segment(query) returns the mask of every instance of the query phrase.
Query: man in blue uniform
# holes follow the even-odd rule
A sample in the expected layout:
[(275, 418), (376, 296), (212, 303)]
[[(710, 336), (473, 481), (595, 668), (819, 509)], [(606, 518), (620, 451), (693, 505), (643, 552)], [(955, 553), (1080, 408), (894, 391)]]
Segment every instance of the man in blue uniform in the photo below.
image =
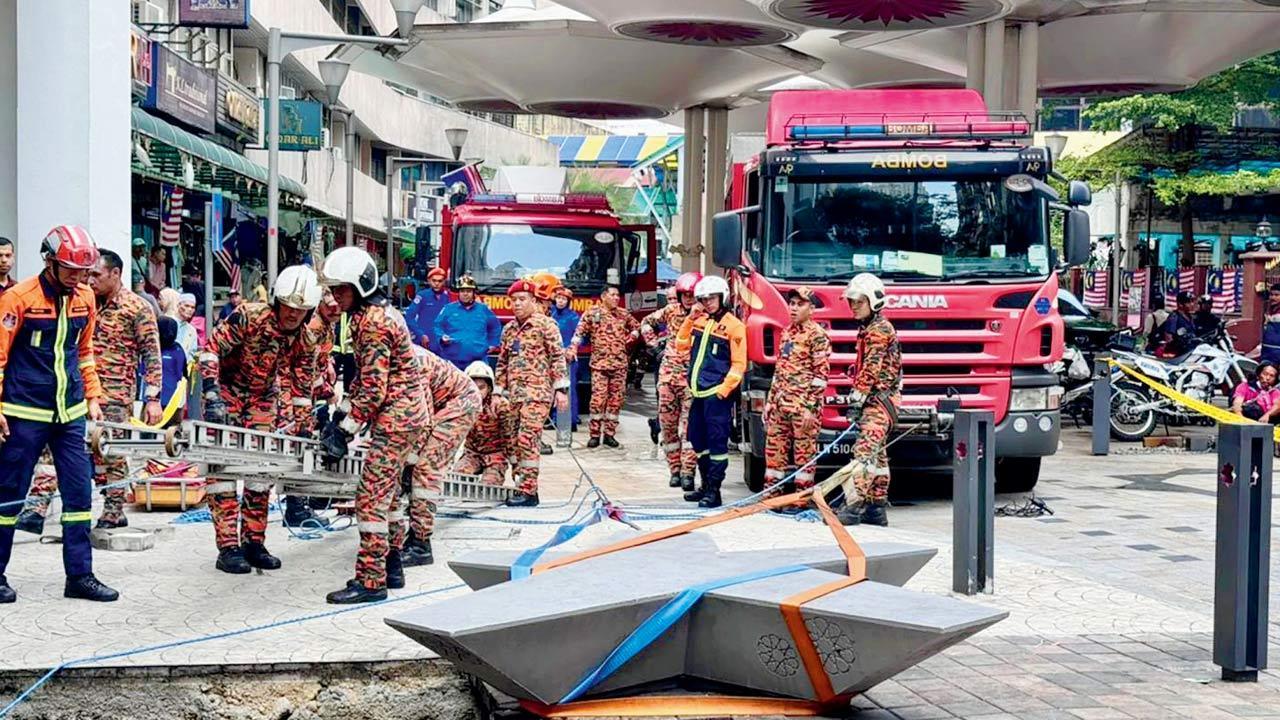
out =
[[(577, 390), (577, 372), (578, 368), (576, 352), (569, 349), (580, 320), (580, 315), (571, 308), (572, 290), (560, 284), (553, 292), (553, 304), (549, 314), (558, 325), (563, 345), (566, 349), (566, 359), (568, 363), (569, 390), (571, 414), (571, 430), (576, 432), (579, 422), (579, 404)], [(558, 411), (553, 409), (552, 417), (553, 423)]]
[(405, 312), (405, 319), (412, 336), (414, 343), (426, 348), (439, 355), (441, 350), (438, 337), (433, 337), (436, 319), (445, 306), (453, 301), (445, 285), (447, 278), (447, 271), (438, 267), (432, 269), (427, 276), (428, 286), (415, 295), (413, 302)]
[(1180, 291), (1177, 297), (1177, 311), (1169, 316), (1161, 327), (1159, 345), (1155, 354), (1161, 357), (1177, 357), (1188, 352), (1198, 344), (1194, 314), (1196, 307), (1196, 296), (1188, 291)]
[(463, 370), (473, 362), (485, 360), (491, 351), (496, 351), (502, 330), (501, 322), (487, 305), (476, 302), (476, 283), (470, 275), (464, 275), (456, 284), (458, 300), (445, 306), (435, 318), (432, 340), (439, 345), (438, 355)]

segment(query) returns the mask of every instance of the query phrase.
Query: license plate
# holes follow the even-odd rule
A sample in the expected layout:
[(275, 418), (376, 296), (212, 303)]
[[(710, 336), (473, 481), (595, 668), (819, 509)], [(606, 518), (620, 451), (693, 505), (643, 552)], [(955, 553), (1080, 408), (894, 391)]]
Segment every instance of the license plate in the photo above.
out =
[(852, 394), (838, 394), (824, 397), (824, 404), (828, 406), (846, 406), (854, 404), (854, 400)]
[(834, 444), (829, 452), (831, 456), (839, 458), (844, 458), (852, 456), (854, 448), (854, 441), (842, 441)]

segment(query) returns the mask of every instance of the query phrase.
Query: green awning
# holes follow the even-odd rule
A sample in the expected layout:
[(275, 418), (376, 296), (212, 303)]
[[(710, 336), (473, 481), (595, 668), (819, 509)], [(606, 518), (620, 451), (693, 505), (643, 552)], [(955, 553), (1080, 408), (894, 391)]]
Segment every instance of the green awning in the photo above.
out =
[[(246, 194), (245, 178), (261, 185), (264, 192), (268, 181), (268, 169), (227, 148), (199, 137), (154, 116), (135, 106), (132, 110), (132, 126), (135, 131), (162, 144), (165, 148), (154, 148), (148, 153), (154, 165), (159, 163), (161, 171), (174, 177), (182, 177), (180, 154), (185, 153), (201, 160), (210, 167), (201, 167), (197, 172), (197, 179), (205, 185), (222, 189), (232, 194)], [(281, 193), (291, 195), (301, 200), (306, 198), (306, 190), (301, 184), (283, 175), (279, 178)], [(178, 167), (166, 167), (176, 161)]]

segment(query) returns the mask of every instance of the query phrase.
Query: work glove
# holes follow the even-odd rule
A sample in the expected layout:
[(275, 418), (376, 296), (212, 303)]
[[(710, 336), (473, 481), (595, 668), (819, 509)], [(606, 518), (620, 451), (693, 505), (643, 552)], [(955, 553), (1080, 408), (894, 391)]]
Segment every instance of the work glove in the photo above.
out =
[(227, 406), (215, 384), (212, 389), (205, 392), (202, 412), (204, 421), (209, 423), (220, 424), (227, 424)]
[(405, 497), (412, 498), (413, 482), (413, 476), (416, 466), (406, 464), (402, 471), (401, 478), (401, 488)]
[(846, 412), (847, 418), (851, 424), (858, 424), (862, 416), (865, 407), (865, 403), (850, 406)]
[(322, 430), (320, 436), (320, 441), (326, 463), (331, 465), (346, 457), (349, 451), (348, 445), (353, 436), (341, 427), (341, 423), (347, 414), (339, 411)]

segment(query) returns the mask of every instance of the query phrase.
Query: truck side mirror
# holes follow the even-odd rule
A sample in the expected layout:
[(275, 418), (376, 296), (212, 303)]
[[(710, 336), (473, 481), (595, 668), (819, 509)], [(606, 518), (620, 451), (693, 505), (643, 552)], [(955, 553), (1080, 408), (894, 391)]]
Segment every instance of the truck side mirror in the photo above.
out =
[(1064, 252), (1068, 266), (1080, 266), (1087, 263), (1091, 253), (1090, 220), (1088, 215), (1084, 210), (1074, 209), (1067, 211), (1064, 220)]
[(1092, 198), (1091, 189), (1087, 183), (1079, 180), (1073, 180), (1069, 182), (1068, 193), (1068, 203), (1072, 206), (1090, 206)]
[(736, 211), (717, 213), (713, 218), (712, 239), (713, 262), (716, 266), (728, 269), (737, 269), (742, 263), (743, 226), (741, 213)]

